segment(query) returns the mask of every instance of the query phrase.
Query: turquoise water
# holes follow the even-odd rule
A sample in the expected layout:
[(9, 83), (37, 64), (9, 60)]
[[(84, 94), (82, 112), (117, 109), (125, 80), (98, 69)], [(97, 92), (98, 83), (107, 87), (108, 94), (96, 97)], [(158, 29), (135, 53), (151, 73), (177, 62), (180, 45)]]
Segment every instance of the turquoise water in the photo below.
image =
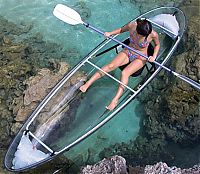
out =
[[(81, 158), (83, 158), (83, 161), (87, 163), (87, 159), (89, 164), (90, 163), (96, 162), (100, 160), (99, 155), (99, 154), (103, 149), (104, 148), (108, 147), (117, 143), (123, 143), (121, 142), (127, 143), (131, 140), (135, 139), (138, 133), (139, 129), (139, 122), (140, 118), (132, 113), (137, 112), (137, 108), (139, 103), (137, 101), (133, 104), (131, 104), (127, 106), (126, 110), (124, 110), (101, 128), (95, 133), (91, 136), (86, 139), (77, 146), (76, 146), (66, 153), (66, 156), (71, 159)], [(82, 130), (79, 126), (76, 130), (78, 135), (80, 133), (79, 130)], [(79, 116), (85, 116), (81, 114), (80, 114)], [(92, 110), (88, 111), (92, 113)], [(85, 124), (84, 122), (84, 125), (82, 125), (84, 128)], [(84, 119), (85, 122), (87, 119)], [(82, 112), (85, 113), (87, 112)]]
[[(35, 1), (19, 0), (18, 1), (12, 0), (7, 1), (5, 0), (0, 0), (0, 8), (1, 10), (0, 15), (4, 16), (7, 19), (17, 24), (23, 24), (21, 25), (32, 24), (34, 28), (30, 31), (34, 33), (39, 32), (43, 34), (45, 40), (55, 42), (63, 46), (63, 51), (67, 52), (67, 51), (71, 50), (78, 50), (79, 54), (79, 59), (86, 55), (93, 47), (103, 40), (103, 37), (99, 35), (93, 31), (87, 29), (81, 25), (71, 26), (60, 21), (52, 14), (54, 8), (56, 4), (61, 3), (69, 6), (76, 10), (80, 13), (83, 20), (104, 31), (108, 31), (120, 26), (131, 20), (134, 16), (139, 14), (138, 10), (133, 4), (126, 1), (122, 3), (118, 0), (112, 0), (114, 1), (106, 0), (100, 1), (96, 0), (92, 1), (84, 0), (80, 1), (76, 0), (33, 0)], [(77, 60), (70, 60), (71, 63), (77, 62)], [(132, 16), (127, 14), (125, 13), (132, 14)], [(126, 13), (123, 11), (126, 10)]]
[[(37, 0), (32, 1), (24, 0), (0, 0), (0, 15), (13, 22), (19, 25), (32, 25), (33, 27), (24, 37), (28, 37), (35, 33), (41, 33), (45, 40), (49, 42), (54, 42), (60, 45), (63, 53), (74, 53), (75, 56), (71, 56), (65, 61), (73, 65), (75, 64), (95, 46), (101, 42), (104, 38), (93, 31), (89, 30), (81, 25), (73, 26), (63, 23), (53, 16), (52, 12), (55, 5), (59, 3), (65, 4), (77, 10), (82, 16), (84, 21), (87, 22), (103, 31), (108, 31), (123, 25), (134, 17), (140, 14), (139, 7), (135, 6), (130, 0), (91, 0), (93, 1), (85, 0)], [(134, 100), (121, 112), (108, 123), (91, 136), (65, 154), (69, 158), (81, 165), (84, 163), (92, 163), (99, 160), (99, 153), (105, 148), (117, 143), (128, 142), (135, 139), (137, 137), (140, 127), (140, 120), (144, 113), (142, 105), (136, 100)], [(96, 84), (89, 92), (95, 92), (95, 87), (102, 88), (102, 93), (105, 89), (104, 86), (99, 86)], [(146, 9), (154, 8), (153, 4)], [(83, 112), (81, 107), (78, 112), (79, 113)], [(95, 107), (93, 111), (98, 110)], [(88, 101), (81, 101), (86, 103)]]
[[(106, 0), (102, 1), (96, 0), (91, 2), (89, 1), (77, 1), (71, 0), (67, 1), (49, 0), (38, 0), (32, 1), (20, 0), (16, 1), (14, 0), (6, 1), (0, 0), (0, 15), (13, 22), (19, 25), (32, 25), (33, 27), (29, 33), (27, 33), (27, 37), (35, 33), (41, 33), (46, 41), (58, 43), (63, 49), (62, 51), (67, 53), (72, 50), (76, 50), (78, 52), (78, 56), (69, 58), (71, 60), (65, 60), (72, 65), (76, 64), (79, 60), (104, 39), (104, 38), (93, 31), (86, 29), (83, 25), (71, 26), (62, 22), (53, 16), (52, 12), (55, 5), (59, 3), (65, 4), (77, 10), (81, 15), (83, 20), (98, 28), (103, 31), (108, 31), (123, 25), (139, 14), (138, 8), (128, 1), (112, 0), (114, 1)], [(116, 143), (127, 142), (136, 138), (140, 127), (139, 126), (141, 112), (136, 112), (136, 108), (139, 106), (139, 102), (135, 100), (124, 110), (116, 117), (103, 127), (99, 131), (77, 146), (68, 152), (66, 156), (74, 161), (81, 154), (83, 161), (87, 162), (89, 150), (92, 155), (90, 161), (95, 162), (99, 160), (98, 153), (105, 148)], [(95, 107), (94, 111), (98, 109)], [(82, 112), (80, 107), (80, 112)]]

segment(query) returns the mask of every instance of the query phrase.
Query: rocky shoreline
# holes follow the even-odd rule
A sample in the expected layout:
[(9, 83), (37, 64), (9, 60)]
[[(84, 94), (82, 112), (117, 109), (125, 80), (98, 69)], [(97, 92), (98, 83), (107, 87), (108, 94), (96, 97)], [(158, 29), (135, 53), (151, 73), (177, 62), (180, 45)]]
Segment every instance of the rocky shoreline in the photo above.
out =
[(135, 167), (127, 166), (126, 161), (123, 157), (115, 155), (116, 156), (109, 157), (111, 158), (104, 159), (98, 163), (94, 165), (87, 165), (86, 167), (82, 168), (80, 174), (105, 174), (109, 173), (116, 174), (166, 174), (170, 173), (177, 174), (199, 174), (200, 170), (200, 167), (196, 165), (193, 167), (188, 169), (184, 169), (178, 168), (174, 166), (170, 167), (165, 163), (161, 162), (159, 162), (153, 165), (147, 165), (144, 167), (137, 166)]
[[(146, 116), (142, 120), (143, 129), (135, 141), (128, 144), (123, 143), (115, 145), (103, 150), (100, 155), (104, 160), (92, 166), (87, 166), (81, 170), (81, 174), (88, 173), (116, 173), (139, 173), (153, 174), (171, 172), (175, 174), (187, 174), (185, 173), (195, 174), (200, 173), (200, 164), (194, 164), (200, 159), (195, 159), (189, 162), (186, 160), (184, 165), (176, 167), (168, 167), (176, 163), (176, 154), (172, 149), (176, 144), (181, 147), (197, 146), (200, 142), (200, 93), (184, 82), (177, 79), (162, 72), (157, 79), (145, 90), (143, 95), (138, 99), (145, 105)], [(59, 46), (53, 43), (48, 43), (44, 41), (39, 33), (24, 40), (23, 36), (31, 30), (32, 24), (17, 26), (10, 22), (0, 17), (0, 23), (2, 24), (0, 28), (0, 95), (0, 116), (1, 120), (0, 127), (0, 154), (1, 158), (0, 173), (10, 173), (3, 168), (3, 157), (8, 146), (13, 137), (22, 125), (26, 117), (45, 95), (69, 69), (69, 65), (62, 62), (66, 57), (62, 53), (58, 54), (57, 50)], [(188, 19), (188, 28), (171, 67), (193, 79), (200, 82), (200, 67), (199, 42), (200, 38), (199, 23), (199, 2), (195, 0), (190, 1), (184, 1), (180, 4), (180, 8), (184, 11)], [(25, 173), (51, 173), (64, 165), (69, 166), (73, 164), (62, 157), (55, 162), (45, 165), (39, 168)], [(46, 84), (45, 79), (52, 79), (44, 90), (40, 93), (36, 90), (34, 95), (29, 93), (34, 89), (41, 89), (41, 86), (35, 86), (40, 81)], [(188, 168), (182, 167), (187, 165), (189, 163)], [(166, 162), (161, 164), (160, 160)], [(181, 157), (190, 156), (187, 154)], [(151, 94), (151, 99), (147, 98)], [(172, 142), (169, 146), (168, 141)], [(140, 3), (135, 0), (134, 3)], [(36, 79), (34, 82), (30, 79)], [(141, 11), (145, 10), (141, 8)]]

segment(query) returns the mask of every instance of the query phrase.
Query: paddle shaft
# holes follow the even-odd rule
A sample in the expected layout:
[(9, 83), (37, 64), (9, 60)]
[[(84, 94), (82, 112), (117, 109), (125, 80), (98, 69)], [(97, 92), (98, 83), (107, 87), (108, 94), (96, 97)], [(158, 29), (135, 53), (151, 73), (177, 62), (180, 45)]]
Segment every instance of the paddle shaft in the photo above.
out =
[[(54, 9), (53, 14), (58, 18), (63, 21), (72, 25), (82, 24), (87, 27), (93, 30), (102, 35), (104, 35), (104, 32), (103, 32), (87, 23), (83, 22), (79, 14), (74, 10), (66, 6), (61, 4), (57, 4), (55, 8)], [(179, 74), (166, 67), (156, 61), (152, 62), (164, 69), (181, 79), (190, 84), (199, 90), (200, 90), (200, 84), (190, 79), (189, 78)], [(108, 38), (133, 51), (139, 55), (143, 57), (148, 60), (148, 57), (145, 55), (144, 55), (138, 51), (131, 47), (130, 47), (114, 38), (110, 36)], [(173, 50), (171, 50), (168, 55), (169, 56), (172, 54)], [(173, 48), (175, 48), (176, 47), (178, 42), (177, 41)], [(179, 37), (178, 39), (180, 39)]]
[[(196, 82), (189, 78), (179, 74), (166, 67), (162, 65), (156, 61), (152, 62), (159, 66), (171, 73), (177, 77), (183, 80), (193, 86), (199, 90), (200, 90), (200, 84)], [(129, 49), (133, 51), (143, 57), (148, 60), (148, 56), (144, 55), (138, 51), (131, 47), (110, 36), (111, 37), (107, 37), (110, 39)], [(94, 27), (87, 23), (83, 22), (82, 24), (86, 27), (91, 29), (102, 35), (105, 35), (103, 34), (105, 33), (100, 30)]]

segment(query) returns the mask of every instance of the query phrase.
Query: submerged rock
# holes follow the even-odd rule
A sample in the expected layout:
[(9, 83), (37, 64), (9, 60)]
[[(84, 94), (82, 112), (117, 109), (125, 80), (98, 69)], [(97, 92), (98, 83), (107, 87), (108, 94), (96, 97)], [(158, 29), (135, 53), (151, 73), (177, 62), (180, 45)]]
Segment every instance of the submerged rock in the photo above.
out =
[(80, 14), (80, 16), (84, 19), (82, 20), (87, 20), (91, 15), (91, 11), (84, 1), (80, 1), (75, 4), (75, 8)]
[[(177, 4), (179, 4), (184, 0), (170, 0), (166, 1), (160, 0), (153, 0), (149, 1), (143, 0), (130, 0), (130, 3), (134, 4), (135, 6), (139, 7), (140, 14), (141, 13), (143, 13), (147, 11), (148, 10), (152, 9), (152, 7), (157, 8), (155, 7), (170, 6), (177, 6)], [(123, 3), (124, 0), (119, 0), (121, 4), (122, 3)]]
[[(157, 79), (158, 83), (166, 83), (166, 88), (157, 91), (155, 90), (151, 91), (153, 97), (147, 101), (142, 101), (147, 104), (145, 108), (148, 118), (145, 122), (146, 132), (151, 136), (156, 136), (156, 134), (161, 133), (165, 135), (165, 137), (170, 139), (176, 143), (184, 144), (185, 146), (190, 145), (190, 143), (198, 142), (200, 137), (200, 112), (199, 108), (200, 104), (200, 94), (198, 90), (194, 88), (189, 85), (184, 81), (174, 77), (167, 74), (165, 76)], [(200, 65), (199, 44), (200, 34), (197, 26), (198, 26), (200, 22), (199, 15), (195, 15), (190, 17), (188, 24), (188, 28), (183, 39), (184, 43), (184, 52), (174, 57), (172, 65), (173, 69), (179, 73), (192, 79), (195, 81), (199, 82), (200, 78)], [(153, 88), (156, 89), (156, 83), (152, 83)], [(145, 96), (149, 95), (151, 93), (146, 90), (147, 94)], [(190, 1), (191, 4), (190, 9), (193, 3)], [(185, 3), (188, 5), (189, 2)], [(197, 8), (195, 6), (194, 10)], [(158, 95), (158, 93), (163, 95)]]
[[(109, 148), (104, 149), (101, 153), (101, 157), (108, 157), (117, 154), (124, 157), (129, 165), (135, 166), (139, 165), (144, 167), (148, 164), (154, 164), (160, 161), (164, 161), (169, 165), (176, 165), (183, 168), (190, 167), (198, 163), (199, 163), (199, 154), (195, 153), (194, 147), (196, 147), (196, 151), (197, 153), (200, 136), (200, 95), (199, 91), (190, 86), (185, 82), (171, 75), (161, 72), (157, 77), (143, 92), (139, 99), (145, 107), (146, 116), (141, 121), (142, 131), (135, 141), (130, 143), (110, 146)], [(187, 28), (181, 45), (173, 58), (171, 68), (179, 73), (189, 77), (199, 83), (200, 60), (199, 49), (199, 40), (200, 36), (198, 27), (200, 22), (198, 10), (195, 9), (200, 5), (195, 6), (197, 2), (194, 0), (192, 1), (186, 1), (182, 2), (182, 6), (180, 8), (184, 10), (185, 14), (189, 13), (189, 19)], [(186, 148), (189, 154), (185, 154)], [(186, 11), (187, 7), (189, 7), (189, 11)], [(198, 173), (199, 169), (195, 172)]]
[[(27, 87), (25, 91), (23, 93), (23, 98), (21, 95), (19, 98), (15, 98), (15, 105), (13, 109), (14, 113), (15, 114), (16, 114), (15, 120), (18, 122), (23, 122), (36, 106), (37, 105), (39, 101), (41, 101), (48, 92), (63, 76), (63, 74), (59, 73), (55, 73), (55, 74), (48, 69), (46, 68), (42, 68), (44, 69), (39, 70), (37, 75), (29, 78), (29, 79), (24, 82), (24, 83)], [(66, 71), (68, 71), (68, 65), (66, 65)]]
[[(49, 69), (45, 68), (39, 70), (37, 74), (37, 75), (31, 77), (27, 80), (24, 82), (26, 86), (26, 90), (23, 92), (23, 96), (18, 97), (20, 98), (15, 98), (15, 104), (13, 109), (15, 116), (16, 114), (15, 121), (18, 122), (24, 122), (24, 121), (30, 114), (38, 104), (48, 93), (63, 76), (68, 70), (69, 69), (69, 65), (63, 62), (61, 62), (59, 67), (60, 69), (56, 72), (50, 71)], [(46, 111), (50, 110), (55, 107), (58, 102), (59, 98), (63, 98), (64, 95), (66, 95), (65, 88), (64, 91), (55, 97), (48, 104), (45, 108)], [(69, 87), (73, 85), (79, 80), (83, 78), (83, 76), (81, 73), (77, 73), (74, 77), (70, 79), (70, 80), (66, 85), (65, 83), (65, 87)], [(48, 113), (43, 113), (46, 114)]]

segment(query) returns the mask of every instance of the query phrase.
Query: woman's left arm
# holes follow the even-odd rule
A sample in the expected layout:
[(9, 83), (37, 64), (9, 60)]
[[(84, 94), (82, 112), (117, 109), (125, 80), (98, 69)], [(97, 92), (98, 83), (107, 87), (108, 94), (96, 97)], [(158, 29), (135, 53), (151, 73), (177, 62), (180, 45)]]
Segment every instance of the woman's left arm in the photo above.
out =
[(158, 32), (153, 31), (152, 36), (153, 34), (152, 38), (155, 45), (154, 49), (154, 53), (152, 57), (151, 55), (148, 60), (148, 61), (153, 62), (156, 58), (158, 54), (160, 48), (160, 44), (159, 37), (157, 33)]

